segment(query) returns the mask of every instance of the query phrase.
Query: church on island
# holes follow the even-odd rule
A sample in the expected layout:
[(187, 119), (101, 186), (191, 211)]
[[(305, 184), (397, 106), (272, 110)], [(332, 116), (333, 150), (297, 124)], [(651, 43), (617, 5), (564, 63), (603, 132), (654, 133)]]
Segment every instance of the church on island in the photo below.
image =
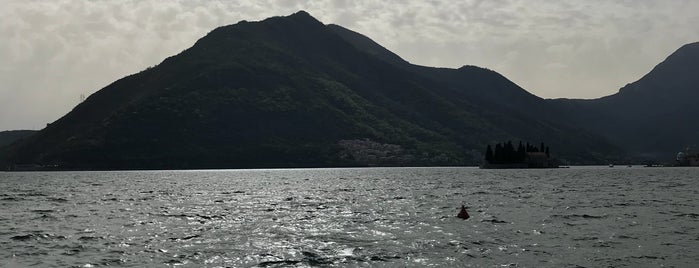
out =
[(676, 159), (675, 166), (695, 166), (693, 167), (699, 166), (699, 152), (695, 151), (694, 151), (689, 147), (687, 147), (686, 150), (677, 154)]
[(499, 143), (494, 146), (494, 148), (489, 145), (487, 145), (484, 162), (480, 167), (484, 169), (500, 169), (533, 168), (559, 168), (558, 161), (552, 158), (551, 157), (549, 147), (542, 142), (538, 147), (528, 143), (524, 144), (520, 141), (516, 149), (511, 141), (504, 143)]

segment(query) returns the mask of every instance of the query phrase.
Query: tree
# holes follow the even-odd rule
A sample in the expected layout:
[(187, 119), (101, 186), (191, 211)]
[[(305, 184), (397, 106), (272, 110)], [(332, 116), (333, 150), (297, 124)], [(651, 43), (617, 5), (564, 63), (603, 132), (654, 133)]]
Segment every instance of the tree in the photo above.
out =
[(520, 140), (517, 150), (517, 158), (518, 162), (524, 162), (526, 157), (526, 149), (521, 141)]
[(511, 141), (508, 141), (504, 146), (504, 159), (506, 163), (513, 163), (515, 159), (515, 150), (513, 145)]
[(494, 154), (494, 161), (496, 164), (500, 164), (504, 162), (503, 152), (502, 145), (499, 143), (495, 145)]
[(488, 143), (485, 155), (485, 159), (487, 163), (493, 163), (494, 158), (493, 153), (493, 152), (490, 145)]
[(488, 144), (486, 149), (485, 160), (490, 164), (506, 164), (527, 163), (527, 154), (536, 152), (545, 153), (547, 157), (550, 157), (549, 147), (545, 145), (545, 143), (541, 142), (539, 147), (534, 145), (520, 141), (516, 148), (511, 141), (495, 144), (494, 148)]

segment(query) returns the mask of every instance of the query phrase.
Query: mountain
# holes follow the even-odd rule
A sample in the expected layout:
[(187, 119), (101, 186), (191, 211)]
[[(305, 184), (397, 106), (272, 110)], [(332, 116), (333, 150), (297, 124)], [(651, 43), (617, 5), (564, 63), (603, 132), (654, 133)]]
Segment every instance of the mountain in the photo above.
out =
[[(560, 111), (558, 107), (526, 91), (498, 73), (490, 70), (474, 66), (464, 66), (458, 69), (429, 67), (411, 64), (367, 37), (340, 26), (331, 24), (327, 27), (359, 49), (399, 68), (429, 79), (440, 85), (430, 88), (453, 101), (471, 106), (471, 110), (510, 135), (507, 139), (536, 141), (541, 140), (552, 141), (560, 156), (573, 163), (582, 164), (604, 163), (609, 160), (618, 159), (624, 152), (587, 130), (582, 125), (563, 119), (558, 115)], [(487, 136), (494, 132), (484, 131)], [(491, 143), (500, 142), (492, 138)]]
[(31, 130), (13, 130), (9, 131), (0, 131), (0, 147), (3, 147), (8, 145), (14, 142), (30, 135), (36, 132), (37, 131)]
[[(5, 152), (5, 147), (13, 143), (31, 135), (37, 131), (31, 130), (12, 130), (10, 131), (0, 131), (0, 159), (2, 159)], [(0, 169), (2, 169), (2, 165), (0, 165)]]
[(552, 146), (552, 154), (575, 161), (597, 161), (619, 152), (605, 140), (571, 125), (554, 122), (548, 102), (525, 91), (496, 72), (472, 66), (455, 69), (425, 67), (410, 64), (366, 37), (336, 25), (325, 25), (302, 11), (285, 17), (274, 17), (258, 22), (243, 22), (217, 28), (199, 40), (191, 47), (154, 67), (118, 80), (95, 93), (64, 116), (36, 134), (10, 147), (3, 161), (6, 165), (19, 164), (51, 165), (69, 169), (214, 168), (354, 166), (383, 165), (470, 165), (481, 163), (485, 144), (507, 140), (544, 141)]
[(688, 146), (699, 146), (699, 126), (696, 119), (699, 112), (699, 59), (699, 43), (692, 43), (681, 47), (639, 80), (623, 87), (616, 94), (593, 100), (569, 100), (563, 99), (551, 100), (552, 104), (561, 110), (562, 119), (585, 125), (591, 132), (604, 136), (609, 140), (627, 150), (628, 154), (638, 159), (657, 160), (671, 160), (677, 152)]

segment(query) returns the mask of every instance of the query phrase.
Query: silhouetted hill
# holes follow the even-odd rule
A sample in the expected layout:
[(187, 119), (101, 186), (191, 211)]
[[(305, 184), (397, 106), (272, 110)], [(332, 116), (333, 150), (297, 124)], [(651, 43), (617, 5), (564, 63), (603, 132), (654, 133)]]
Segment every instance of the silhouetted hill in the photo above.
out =
[[(9, 131), (0, 131), (0, 160), (6, 154), (7, 146), (26, 137), (27, 137), (36, 132), (37, 131), (31, 130), (13, 130)], [(0, 170), (2, 170), (2, 165), (0, 165)]]
[(552, 154), (579, 161), (599, 161), (615, 152), (613, 147), (601, 139), (578, 129), (551, 121), (545, 101), (528, 93), (495, 72), (477, 67), (464, 67), (457, 69), (434, 68), (411, 65), (367, 38), (338, 26), (326, 26), (303, 11), (286, 17), (275, 17), (259, 22), (245, 22), (217, 28), (196, 42), (194, 46), (152, 68), (123, 78), (98, 91), (63, 117), (22, 142), (12, 146), (5, 164), (29, 164), (52, 165), (75, 169), (258, 167), (295, 167), (393, 165), (460, 165), (481, 163), (485, 144), (504, 140), (542, 140), (551, 145)]
[(680, 48), (638, 81), (628, 84), (617, 93), (603, 98), (591, 100), (550, 100), (553, 104), (563, 111), (564, 118), (586, 126), (593, 132), (606, 137), (629, 151), (630, 155), (642, 158), (658, 160), (668, 160), (673, 158), (675, 153), (689, 146), (699, 145), (699, 125), (696, 118), (699, 113), (699, 43), (691, 43)]
[[(602, 163), (607, 160), (613, 160), (620, 156), (622, 152), (604, 140), (586, 130), (584, 126), (560, 118), (558, 108), (537, 96), (528, 92), (496, 72), (475, 66), (466, 66), (456, 69), (421, 66), (411, 64), (365, 36), (337, 25), (327, 25), (330, 29), (361, 50), (410, 73), (430, 79), (435, 86), (433, 90), (455, 102), (460, 103), (489, 122), (496, 124), (499, 130), (509, 134), (508, 139), (519, 140), (542, 140), (551, 141), (558, 154), (571, 162), (581, 164)], [(486, 131), (483, 134), (493, 137), (495, 133)]]
[(28, 136), (36, 132), (37, 131), (31, 130), (13, 130), (9, 131), (0, 131), (0, 147), (3, 147), (8, 145), (18, 140)]

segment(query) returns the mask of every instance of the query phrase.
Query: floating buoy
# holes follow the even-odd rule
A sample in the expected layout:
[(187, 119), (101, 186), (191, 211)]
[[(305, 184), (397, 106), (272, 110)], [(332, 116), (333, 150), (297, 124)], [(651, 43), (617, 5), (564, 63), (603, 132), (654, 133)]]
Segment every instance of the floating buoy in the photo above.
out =
[(470, 217), (464, 206), (462, 204), (460, 212), (458, 213), (457, 217), (462, 219), (465, 220), (469, 218), (471, 218)]

